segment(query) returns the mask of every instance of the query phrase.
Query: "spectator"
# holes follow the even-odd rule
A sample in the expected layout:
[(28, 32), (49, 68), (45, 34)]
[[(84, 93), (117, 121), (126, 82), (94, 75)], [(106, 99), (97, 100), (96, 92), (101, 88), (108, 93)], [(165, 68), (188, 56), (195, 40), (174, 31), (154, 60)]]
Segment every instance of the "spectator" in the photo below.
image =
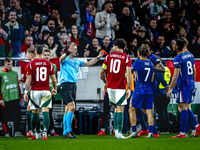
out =
[(89, 57), (97, 57), (98, 56), (100, 51), (101, 51), (101, 46), (100, 46), (97, 38), (94, 38), (90, 40), (90, 42), (89, 47), (88, 47), (90, 52)]
[(198, 41), (199, 41), (200, 37), (200, 26), (195, 26), (195, 30), (194, 34), (193, 34)]
[(26, 8), (30, 11), (31, 16), (34, 16), (37, 11), (37, 3), (30, 2), (30, 0), (26, 0), (25, 4), (23, 1), (22, 1), (24, 4), (20, 5)]
[(32, 26), (32, 32), (31, 36), (33, 37), (33, 44), (35, 45), (39, 43), (39, 30), (38, 32), (39, 27), (39, 23), (37, 21), (33, 21)]
[[(166, 62), (164, 61), (162, 61), (162, 63), (165, 69), (165, 73), (157, 72), (155, 73), (155, 77), (157, 82), (158, 88), (156, 91), (155, 98), (155, 103), (154, 101), (156, 113), (158, 114), (158, 120), (157, 122), (158, 126), (158, 130), (161, 132), (168, 132), (169, 126), (169, 117), (167, 109), (168, 103), (169, 105), (170, 100), (167, 96), (165, 91), (166, 87), (170, 84), (171, 77), (171, 73), (169, 69), (166, 65)], [(161, 58), (160, 59), (161, 61)]]
[(163, 58), (169, 58), (170, 55), (169, 50), (165, 45), (165, 39), (164, 35), (159, 35), (157, 41), (156, 45), (153, 47), (154, 53), (156, 55), (158, 55)]
[(109, 46), (110, 44), (110, 40), (109, 36), (105, 36), (102, 41), (104, 43), (101, 44), (101, 48), (107, 52), (107, 54), (109, 54), (111, 49)]
[(149, 21), (149, 26), (147, 26), (146, 30), (147, 28), (146, 35), (149, 35), (149, 38), (152, 46), (154, 46), (156, 41), (158, 37), (158, 35), (157, 22), (155, 18), (151, 18), (150, 23)]
[(68, 44), (67, 37), (68, 39), (67, 31), (62, 31), (61, 30), (60, 35), (61, 40), (59, 40), (59, 45), (57, 53), (58, 58), (59, 57), (64, 53), (66, 52), (65, 49), (66, 51), (66, 47)]
[(43, 25), (41, 31), (42, 34), (45, 34), (43, 33), (44, 31), (49, 33), (49, 35), (54, 37), (55, 42), (58, 43), (58, 36), (57, 35), (60, 31), (62, 26), (63, 26), (61, 22), (60, 21), (59, 19), (59, 27), (55, 28), (55, 22), (53, 20), (49, 20), (47, 25)]
[(55, 8), (51, 10), (51, 15), (49, 15), (44, 24), (47, 25), (49, 20), (53, 20), (55, 23), (55, 25), (56, 29), (59, 25), (58, 21), (59, 23), (60, 21), (60, 15), (58, 9), (55, 9)]
[(84, 51), (86, 48), (87, 50), (86, 45), (89, 44), (89, 41), (86, 37), (82, 36), (79, 35), (79, 31), (77, 26), (76, 25), (72, 25), (71, 28), (71, 38), (70, 36), (71, 42), (72, 42), (76, 43), (78, 48), (78, 52), (80, 57), (83, 57)]
[(146, 15), (150, 16), (149, 15), (149, 10), (148, 8), (150, 4), (150, 0), (146, 1), (147, 0), (134, 0), (133, 3), (133, 5), (136, 9), (136, 13), (137, 13), (139, 17), (139, 21), (142, 26), (145, 26), (146, 20)]
[[(94, 27), (93, 26), (94, 22), (94, 18), (95, 14), (90, 14), (91, 7), (91, 3), (89, 1), (85, 1), (84, 3), (86, 12), (86, 16), (87, 24), (85, 24), (84, 31), (86, 31), (87, 33), (88, 29), (92, 31), (89, 31), (90, 34), (88, 34), (90, 35), (86, 34), (88, 39), (89, 37), (90, 39), (94, 37), (95, 36), (94, 33)], [(90, 25), (91, 23), (91, 27)]]
[[(10, 0), (11, 5), (12, 3), (12, 7), (15, 11), (17, 16), (17, 22), (23, 26), (24, 30), (28, 30), (32, 23), (32, 18), (30, 13), (28, 9), (24, 8), (21, 8), (20, 4), (21, 0)], [(5, 18), (7, 22), (9, 13), (9, 11), (8, 13), (7, 11), (6, 16)]]
[(96, 34), (95, 34), (99, 41), (100, 46), (102, 44), (102, 40), (105, 35), (108, 35), (106, 36), (110, 37), (111, 47), (113, 43), (113, 41), (115, 38), (115, 30), (118, 30), (119, 28), (119, 22), (118, 22), (115, 14), (113, 12), (112, 14), (113, 8), (113, 6), (111, 2), (107, 1), (106, 3), (105, 1), (104, 11), (100, 12), (97, 13), (95, 19)]
[(26, 57), (27, 51), (28, 48), (33, 47), (34, 47), (33, 42), (33, 37), (29, 35), (30, 36), (26, 36), (25, 41), (25, 42), (21, 47), (21, 51), (20, 56), (22, 57)]
[(129, 40), (129, 42), (127, 44), (127, 53), (126, 54), (130, 56), (128, 57), (137, 57), (137, 38), (134, 36), (132, 36)]
[(124, 6), (122, 10), (122, 14), (119, 16), (118, 21), (120, 22), (119, 26), (119, 30), (117, 32), (117, 37), (125, 39), (127, 42), (129, 38), (134, 34), (133, 30), (133, 26), (134, 20), (132, 20), (132, 18), (130, 16), (130, 12), (128, 7), (126, 6)]
[(19, 57), (20, 50), (21, 46), (21, 42), (23, 35), (23, 26), (19, 24), (16, 20), (17, 19), (16, 12), (12, 10), (11, 10), (8, 15), (9, 22), (6, 23), (2, 25), (2, 28), (5, 29), (0, 31), (0, 32), (3, 37), (5, 41), (5, 56)]
[(62, 20), (64, 20), (64, 24), (66, 27), (69, 34), (70, 32), (69, 30), (72, 25), (76, 25), (77, 26), (79, 31), (79, 35), (82, 35), (82, 33), (84, 29), (84, 25), (87, 24), (86, 16), (83, 0), (65, 0), (63, 3), (61, 10)]
[[(22, 137), (22, 134), (20, 133), (21, 129), (20, 124), (21, 117), (21, 113), (19, 104), (19, 100), (22, 106), (25, 104), (22, 98), (21, 92), (18, 81), (18, 73), (12, 69), (12, 61), (10, 57), (6, 57), (4, 61), (4, 68), (1, 72), (0, 70), (0, 87), (1, 91), (0, 92), (0, 101), (3, 101), (2, 106), (3, 106), (1, 111), (2, 115), (1, 120), (2, 118), (2, 123), (7, 129), (8, 131), (7, 123), (11, 117), (12, 115), (12, 121), (14, 121), (15, 138), (16, 137)], [(15, 115), (13, 117), (13, 110)], [(8, 134), (7, 136), (9, 137), (9, 133), (6, 134)]]
[(164, 14), (163, 16), (164, 18), (159, 20), (157, 23), (158, 23), (159, 34), (163, 34), (165, 37), (165, 42), (167, 43), (172, 39), (173, 39), (177, 29), (177, 25), (171, 18), (171, 12), (168, 8), (167, 10), (164, 10)]
[(42, 25), (41, 20), (41, 15), (38, 13), (36, 13), (33, 18), (33, 21), (37, 21), (39, 24), (39, 30), (38, 28), (39, 33), (40, 33)]
[(130, 16), (133, 21), (136, 20), (138, 21), (139, 20), (139, 16), (137, 15), (136, 10), (133, 6), (133, 1), (131, 0), (124, 0), (125, 5), (129, 8), (130, 12)]
[(200, 12), (199, 14), (200, 10), (200, 1), (199, 0), (195, 0), (195, 4), (192, 6), (188, 12), (189, 12), (188, 17), (191, 27), (191, 31), (194, 32), (192, 31), (195, 26), (200, 25)]
[(179, 32), (175, 35), (175, 39), (177, 39), (181, 37), (185, 37), (188, 41), (188, 46), (195, 45), (197, 45), (198, 41), (197, 40), (191, 33), (187, 33), (184, 27), (180, 26), (179, 28)]
[(146, 28), (142, 26), (140, 26), (137, 32), (137, 43), (139, 44), (137, 44), (139, 48), (141, 46), (141, 42), (145, 40), (145, 39), (149, 39), (147, 34), (147, 37), (146, 34)]
[[(37, 11), (37, 12), (41, 14), (41, 16), (45, 16), (44, 17), (45, 19), (47, 15), (48, 16), (50, 14), (50, 10), (49, 7), (50, 7), (47, 0), (38, 0)], [(43, 24), (45, 20), (43, 20), (43, 17), (41, 19), (41, 20)]]
[(55, 23), (53, 20), (49, 20), (47, 24), (48, 25), (43, 25), (41, 31), (41, 32), (45, 31), (49, 31), (52, 36), (55, 36), (60, 30), (63, 25), (62, 24), (60, 21), (60, 18), (59, 20), (59, 27), (56, 28)]
[(178, 16), (177, 15), (177, 11), (175, 3), (175, 0), (169, 0), (167, 4), (168, 7), (171, 12), (172, 20), (175, 20)]
[(174, 50), (173, 52), (173, 47), (176, 42), (175, 38), (174, 40), (173, 38), (171, 41), (170, 39), (168, 46), (167, 47), (169, 51), (170, 55), (170, 57), (174, 58), (176, 56), (176, 52)]
[(163, 4), (163, 0), (155, 0), (155, 2), (150, 4), (149, 6), (150, 12), (150, 17), (156, 18), (157, 21), (163, 18), (164, 13), (162, 12), (166, 9), (168, 9), (168, 7), (167, 6)]
[(178, 12), (177, 25), (179, 26), (183, 26), (185, 29), (188, 34), (189, 32), (189, 21), (187, 21), (187, 19), (185, 17), (186, 12), (185, 9), (180, 8)]
[[(5, 41), (0, 33), (0, 57), (5, 57)], [(0, 20), (0, 25), (1, 23), (1, 18)], [(2, 30), (3, 30), (2, 26), (1, 29)]]
[(47, 39), (46, 45), (45, 43), (44, 45), (44, 49), (48, 49), (50, 52), (50, 58), (56, 58), (57, 57), (56, 52), (58, 47), (59, 46), (55, 44), (54, 37), (53, 36), (49, 36)]

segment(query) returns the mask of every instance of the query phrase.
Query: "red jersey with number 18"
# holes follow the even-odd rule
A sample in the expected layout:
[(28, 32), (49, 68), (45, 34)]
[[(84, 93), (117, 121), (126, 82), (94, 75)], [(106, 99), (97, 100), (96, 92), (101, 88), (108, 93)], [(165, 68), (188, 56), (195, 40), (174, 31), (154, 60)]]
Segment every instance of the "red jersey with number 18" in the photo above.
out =
[(107, 86), (108, 88), (117, 89), (125, 89), (126, 86), (125, 81), (126, 80), (125, 77), (126, 67), (131, 67), (131, 59), (125, 54), (121, 52), (116, 51), (116, 52), (110, 54), (106, 56), (106, 57), (103, 64), (103, 69), (106, 69), (108, 74), (107, 79)]
[(53, 75), (55, 74), (52, 63), (44, 59), (35, 59), (29, 63), (28, 66), (27, 71), (27, 75), (31, 75), (32, 77), (31, 90), (46, 90), (50, 91), (49, 82), (49, 75)]

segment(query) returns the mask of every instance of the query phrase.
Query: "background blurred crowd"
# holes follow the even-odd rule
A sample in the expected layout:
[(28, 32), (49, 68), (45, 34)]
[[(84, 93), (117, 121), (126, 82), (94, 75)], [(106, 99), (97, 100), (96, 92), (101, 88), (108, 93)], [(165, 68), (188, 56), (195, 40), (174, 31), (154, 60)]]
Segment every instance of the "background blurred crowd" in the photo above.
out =
[(175, 40), (180, 37), (186, 37), (188, 41), (188, 47), (190, 51), (193, 48), (200, 46), (200, 0), (0, 0), (0, 18), (1, 22), (0, 39), (0, 57), (8, 56), (26, 58), (27, 48), (34, 47), (38, 44), (43, 44), (45, 48), (49, 49), (51, 53), (51, 58), (59, 57), (66, 51), (66, 47), (70, 42), (74, 42), (78, 45), (79, 57), (96, 57), (102, 49), (109, 53), (114, 39), (119, 37), (125, 39), (127, 43), (126, 54), (130, 55), (130, 57), (137, 57), (137, 46), (138, 48), (143, 40), (148, 40), (151, 44), (152, 53), (158, 55), (162, 58), (168, 58), (176, 56), (171, 48)]

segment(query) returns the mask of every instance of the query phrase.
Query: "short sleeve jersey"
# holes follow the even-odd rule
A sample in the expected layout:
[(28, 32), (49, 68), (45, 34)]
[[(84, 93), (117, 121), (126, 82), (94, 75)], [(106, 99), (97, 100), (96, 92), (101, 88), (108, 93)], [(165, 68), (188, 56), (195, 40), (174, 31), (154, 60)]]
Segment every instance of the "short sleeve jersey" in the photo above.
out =
[(194, 89), (194, 84), (193, 71), (193, 67), (195, 64), (194, 57), (189, 51), (185, 51), (180, 53), (175, 57), (174, 62), (174, 66), (175, 68), (179, 68), (179, 76), (177, 82), (177, 86), (179, 90), (192, 89)]
[(126, 80), (125, 77), (126, 67), (131, 67), (131, 60), (126, 54), (117, 51), (111, 54), (107, 55), (104, 61), (102, 68), (106, 70), (107, 70), (107, 86), (108, 88), (117, 89), (125, 89), (126, 86), (125, 81)]
[(160, 63), (160, 59), (155, 55), (151, 53), (147, 56), (147, 59), (151, 61), (154, 65), (156, 65)]
[(55, 74), (52, 63), (44, 59), (35, 59), (29, 63), (28, 66), (27, 71), (27, 75), (31, 75), (32, 77), (31, 90), (46, 90), (50, 91), (49, 82), (49, 75), (55, 75)]
[(60, 64), (61, 68), (60, 81), (60, 83), (68, 82), (72, 83), (76, 83), (78, 78), (78, 75), (79, 67), (82, 67), (84, 63), (84, 61), (79, 61), (81, 60), (74, 58), (75, 59), (70, 59), (72, 58), (68, 57)]
[(135, 71), (136, 85), (135, 90), (137, 94), (151, 94), (153, 93), (152, 88), (152, 84), (151, 80), (154, 72), (155, 72), (155, 68), (152, 62), (148, 60), (144, 60), (136, 59), (136, 60), (132, 65), (132, 71)]

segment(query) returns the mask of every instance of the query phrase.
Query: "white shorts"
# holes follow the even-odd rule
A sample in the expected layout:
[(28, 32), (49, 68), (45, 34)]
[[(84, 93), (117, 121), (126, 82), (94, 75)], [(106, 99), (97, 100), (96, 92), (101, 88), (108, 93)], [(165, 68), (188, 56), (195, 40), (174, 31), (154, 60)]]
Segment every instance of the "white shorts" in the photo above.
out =
[(115, 89), (107, 88), (109, 99), (110, 103), (113, 104), (118, 105), (116, 106), (127, 105), (127, 100), (125, 99), (126, 95), (126, 90), (124, 89)]
[(51, 92), (50, 91), (42, 90), (44, 91), (39, 91), (31, 90), (31, 92), (30, 97), (31, 95), (30, 104), (30, 108), (31, 110), (35, 110), (39, 108), (45, 107), (49, 108), (53, 108), (52, 107)]

